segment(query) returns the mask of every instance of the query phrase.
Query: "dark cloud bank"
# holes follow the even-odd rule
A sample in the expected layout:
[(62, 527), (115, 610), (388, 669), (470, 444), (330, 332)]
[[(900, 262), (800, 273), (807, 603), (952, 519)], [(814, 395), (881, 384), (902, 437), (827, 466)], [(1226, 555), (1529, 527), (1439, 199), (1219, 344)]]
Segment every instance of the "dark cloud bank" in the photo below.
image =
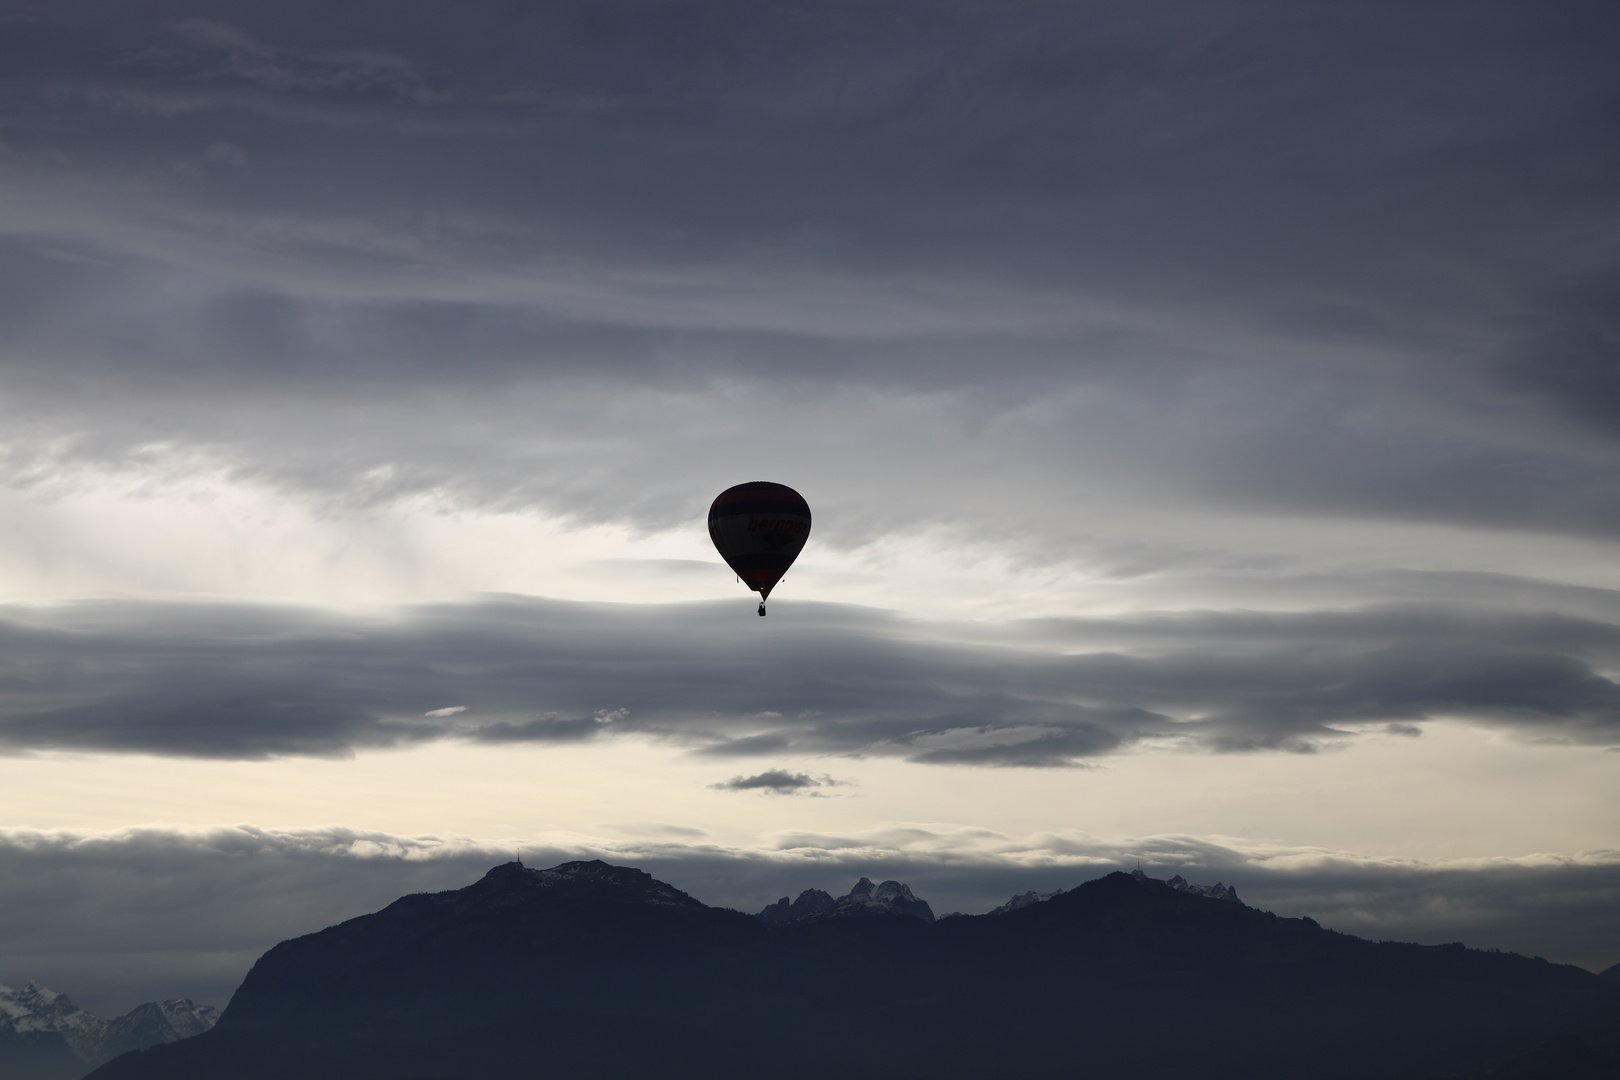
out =
[(939, 765), (1062, 766), (1160, 739), (1193, 751), (1310, 751), (1351, 738), (1354, 727), (1458, 719), (1501, 727), (1527, 740), (1602, 746), (1620, 743), (1620, 689), (1609, 678), (1620, 642), (1615, 624), (1580, 617), (1412, 605), (1302, 614), (1202, 613), (1016, 623), (988, 630), (902, 619), (859, 607), (805, 603), (780, 608), (766, 631), (737, 617), (736, 604), (610, 605), (492, 597), (484, 601), (403, 608), (387, 617), (343, 616), (277, 607), (125, 601), (5, 610), (0, 627), (0, 746), (252, 759), (286, 755), (333, 756), (442, 739), (555, 743), (632, 735), (665, 739), (718, 761), (795, 754), (886, 755)]
[(240, 473), (349, 502), (435, 491), (458, 505), (535, 509), (662, 528), (687, 517), (767, 411), (796, 433), (793, 461), (841, 504), (818, 535), (852, 545), (895, 521), (947, 521), (957, 529), (1056, 544), (1073, 538), (1078, 497), (1433, 522), (1613, 537), (1620, 526), (1616, 294), (1620, 19), (1610, 3), (1301, 6), (1285, 3), (779, 3), (584, 0), (527, 5), (468, 3), (447, 14), (389, 4), (10, 4), (0, 49), (0, 323), (10, 482), (30, 484), (75, 461), (126, 466), (159, 450), (204, 452)]

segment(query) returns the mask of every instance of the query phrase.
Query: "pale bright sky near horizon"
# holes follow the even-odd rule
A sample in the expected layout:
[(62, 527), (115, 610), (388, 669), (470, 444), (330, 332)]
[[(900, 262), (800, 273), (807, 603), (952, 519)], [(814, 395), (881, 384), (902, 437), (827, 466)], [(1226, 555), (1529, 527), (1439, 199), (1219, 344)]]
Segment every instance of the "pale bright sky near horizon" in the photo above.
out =
[[(1351, 5), (1308, 12), (1287, 4), (569, 2), (416, 9), (161, 2), (17, 4), (0, 22), (0, 794), (0, 861), (93, 892), (82, 919), (120, 919), (113, 848), (159, 834), (175, 882), (209, 882), (218, 830), (328, 831), (349, 869), (377, 866), (343, 829), (475, 852), (538, 851), (643, 861), (705, 901), (746, 906), (796, 888), (936, 870), (937, 907), (988, 905), (1007, 881), (1052, 889), (1129, 859), (1389, 933), (1528, 949), (1598, 968), (1620, 959), (1620, 279), (1620, 17), (1605, 4)], [(715, 493), (751, 478), (792, 484), (816, 513), (810, 542), (762, 618), (708, 543), (703, 517)], [(0, 943), (0, 983), (60, 971), (109, 1003), (142, 998), (134, 976), (97, 978), (53, 904), (35, 898)], [(238, 959), (191, 967), (178, 921), (154, 970), (222, 999)], [(778, 866), (745, 886), (720, 866)]]

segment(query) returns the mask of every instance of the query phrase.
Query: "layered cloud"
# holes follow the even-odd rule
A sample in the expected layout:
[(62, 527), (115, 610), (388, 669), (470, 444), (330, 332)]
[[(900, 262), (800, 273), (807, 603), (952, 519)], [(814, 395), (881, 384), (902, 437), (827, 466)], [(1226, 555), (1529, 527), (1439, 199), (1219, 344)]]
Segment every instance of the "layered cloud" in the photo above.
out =
[(12, 750), (65, 749), (247, 759), (292, 755), (344, 756), (359, 750), (442, 740), (552, 743), (633, 736), (666, 740), (717, 761), (794, 755), (883, 755), (942, 765), (1065, 766), (1148, 744), (1194, 752), (1279, 750), (1309, 752), (1342, 744), (1370, 725), (1419, 734), (1422, 722), (1456, 720), (1499, 726), (1525, 740), (1604, 746), (1620, 742), (1620, 690), (1611, 679), (1620, 627), (1590, 618), (1405, 604), (1316, 613), (1197, 613), (1038, 621), (990, 627), (927, 623), (851, 606), (800, 604), (764, 632), (728, 604), (594, 605), (494, 597), (483, 602), (422, 606), (364, 618), (272, 607), (110, 602), (8, 611), (0, 669), (0, 742)]
[[(685, 520), (746, 461), (813, 487), (825, 541), (848, 546), (925, 525), (1051, 560), (1130, 520), (1149, 567), (1174, 536), (1227, 517), (1289, 515), (1612, 537), (1618, 524), (1610, 385), (1614, 302), (1612, 13), (1595, 6), (1477, 5), (1469, 16), (1256, 4), (1218, 14), (1188, 3), (1155, 18), (1115, 5), (614, 3), (468, 7), (454, 23), (361, 4), (344, 16), (233, 4), (152, 6), (138, 16), (54, 5), (17, 13), (0, 88), (8, 115), (0, 211), (7, 478), (35, 489), (83, 464), (151, 476), (224, 469), (348, 506), (429, 495), (449, 506), (529, 510), (661, 529)], [(1299, 539), (1283, 536), (1256, 557), (1300, 558)]]

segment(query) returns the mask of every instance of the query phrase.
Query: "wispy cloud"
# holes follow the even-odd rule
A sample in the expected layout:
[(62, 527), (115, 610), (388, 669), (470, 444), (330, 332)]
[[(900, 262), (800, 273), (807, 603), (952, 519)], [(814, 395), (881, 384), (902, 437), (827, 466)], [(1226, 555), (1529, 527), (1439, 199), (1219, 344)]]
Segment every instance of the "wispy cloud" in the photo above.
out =
[[(253, 759), (290, 755), (344, 756), (360, 750), (453, 739), (487, 742), (564, 742), (633, 737), (669, 740), (705, 757), (748, 758), (794, 753), (891, 756), (931, 765), (1065, 767), (1147, 744), (1187, 752), (1312, 752), (1346, 744), (1365, 730), (1412, 734), (1418, 723), (1461, 721), (1494, 726), (1529, 740), (1600, 746), (1620, 741), (1620, 691), (1605, 673), (1620, 651), (1620, 627), (1586, 618), (1407, 606), (1275, 615), (1200, 613), (1043, 622), (966, 632), (837, 605), (806, 605), (793, 628), (766, 639), (742, 633), (732, 605), (592, 605), (509, 599), (405, 608), (384, 622), (279, 607), (112, 602), (6, 611), (0, 690), (0, 743), (16, 750), (52, 748)], [(751, 665), (750, 679), (734, 677), (739, 658)], [(445, 699), (467, 704), (423, 709)], [(1082, 647), (1107, 638), (1114, 648)]]

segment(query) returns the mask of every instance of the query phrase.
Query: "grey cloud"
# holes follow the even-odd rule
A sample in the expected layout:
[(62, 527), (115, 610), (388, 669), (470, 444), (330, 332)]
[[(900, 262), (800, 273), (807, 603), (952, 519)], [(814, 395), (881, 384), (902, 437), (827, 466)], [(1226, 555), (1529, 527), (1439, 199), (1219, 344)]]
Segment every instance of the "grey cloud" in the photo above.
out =
[(518, 723), (499, 721), (471, 729), (468, 734), (471, 739), (480, 742), (565, 742), (582, 741), (595, 737), (601, 730), (602, 721), (596, 716), (560, 718), (553, 714)]
[[(227, 75), (280, 90), (332, 90), (355, 91), (382, 87), (398, 95), (421, 96), (423, 88), (411, 64), (400, 56), (364, 51), (320, 51), (298, 54), (276, 49), (230, 25), (194, 17), (174, 24), (172, 29), (183, 39), (224, 58), (224, 67), (211, 73), (215, 79)], [(138, 64), (144, 59), (168, 61), (162, 65), (172, 70), (178, 55), (134, 57), (131, 63)]]
[(860, 875), (903, 880), (941, 911), (985, 912), (1016, 893), (1068, 888), (1141, 860), (1148, 874), (1234, 883), (1245, 902), (1287, 916), (1310, 915), (1331, 928), (1374, 938), (1505, 948), (1600, 970), (1620, 959), (1620, 868), (1612, 854), (1439, 864), (1307, 851), (1255, 855), (1197, 836), (1162, 836), (1115, 842), (1051, 836), (1020, 844), (983, 829), (947, 835), (916, 829), (847, 837), (801, 837), (777, 852), (736, 851), (679, 840), (616, 841), (568, 849), (487, 844), (450, 837), (404, 837), (352, 829), (271, 830), (238, 826), (204, 830), (127, 829), (116, 833), (0, 831), (0, 903), (8, 914), (0, 934), (0, 981), (15, 985), (30, 978), (67, 993), (91, 1011), (114, 1014), (142, 1001), (183, 995), (222, 1006), (256, 957), (273, 944), (382, 907), (402, 894), (461, 887), (513, 856), (535, 866), (594, 856), (642, 868), (711, 904), (751, 911), (810, 886), (841, 891)]
[(779, 769), (775, 769), (750, 776), (738, 776), (712, 785), (716, 790), (733, 791), (762, 791), (777, 794), (789, 794), (810, 793), (811, 789), (837, 785), (829, 776), (814, 776), (810, 774)]
[[(1499, 176), (1495, 167), (1532, 146), (1603, 164), (1581, 137), (1604, 123), (1587, 102), (1610, 86), (1595, 35), (1504, 6), (1500, 31), (1460, 38), (1445, 17), (1405, 17), (1392, 44), (1386, 15), (1347, 11), (1306, 21), (1277, 4), (1214, 17), (1190, 4), (1171, 21), (1145, 20), (1118, 6), (1038, 4), (993, 13), (973, 5), (839, 4), (761, 9), (732, 4), (551, 4), (519, 14), (474, 6), (453, 22), (423, 21), (361, 8), (345, 19), (307, 21), (221, 5), (206, 19), (73, 19), (71, 35), (45, 15), (24, 22), (63, 82), (211, 100), (227, 77), (250, 83), (274, 100), (380, 119), (435, 118), (472, 136), (490, 113), (526, 120), (529, 138), (493, 137), (462, 150), (480, 165), (475, 178), (434, 166), (438, 149), (383, 132), (366, 136), (373, 166), (329, 143), (299, 164), (360, 177), (373, 204), (393, 209), (429, 189), (456, 194), (456, 204), (524, 219), (585, 218), (600, 242), (634, 243), (640, 256), (767, 242), (890, 265), (924, 254), (958, 259), (987, 254), (1021, 276), (1098, 275), (1103, 267), (1060, 257), (1060, 242), (1108, 252), (1108, 274), (1163, 290), (1162, 253), (1188, 252), (1200, 288), (1266, 288), (1314, 328), (1387, 325), (1391, 314), (1339, 291), (1295, 288), (1278, 266), (1307, 270), (1315, 284), (1391, 270), (1388, 245), (1397, 226), (1435, 244), (1480, 243), (1466, 231), (1480, 209), (1509, 205), (1484, 242), (1557, 210), (1548, 195), (1565, 193), (1558, 174)], [(35, 121), (14, 144), (82, 143), (103, 131), (96, 112), (41, 93), (33, 65), (20, 66), (10, 85)], [(223, 121), (194, 115), (186, 127), (151, 122), (146, 136), (172, 144)], [(291, 194), (359, 207), (360, 191), (304, 182)], [(401, 93), (399, 71), (433, 71), (433, 94)], [(224, 204), (277, 199), (273, 189), (209, 192)], [(941, 239), (936, 225), (967, 204), (978, 210)], [(1462, 189), (1451, 201), (1426, 199), (1423, 182)], [(1435, 299), (1438, 282), (1392, 268)], [(559, 99), (593, 104), (573, 117), (555, 107)], [(1320, 199), (1339, 206), (1333, 222), (1314, 215)]]
[(1584, 423), (1612, 437), (1620, 424), (1620, 315), (1620, 270), (1612, 268), (1579, 276), (1546, 298), (1534, 313), (1525, 316), (1522, 336), (1504, 360), (1504, 376), (1508, 381), (1550, 404), (1562, 415)]
[[(1441, 15), (1405, 16), (1392, 36), (1388, 14), (1349, 10), (1304, 19), (1284, 4), (1214, 14), (1189, 4), (1169, 20), (1148, 20), (1117, 4), (1028, 4), (1014, 11), (921, 3), (787, 5), (592, 3), (510, 10), (471, 4), (456, 21), (413, 18), (392, 8), (357, 6), (345, 17), (298, 18), (239, 5), (173, 5), (174, 18), (35, 11), (22, 20), (8, 95), (24, 117), (11, 140), (20, 156), (49, 147), (137, 156), (111, 135), (95, 101), (61, 92), (74, 86), (241, 109), (248, 102), (283, 105), (287, 126), (323, 107), (371, 120), (431, 120), (466, 137), (459, 174), (434, 161), (438, 139), (421, 146), (394, 129), (361, 133), (371, 166), (334, 140), (302, 151), (277, 139), (276, 124), (208, 114), (155, 114), (142, 124), (145, 145), (176, 145), (233, 125), (316, 173), (284, 194), (266, 185), (206, 193), (225, 205), (306, 199), (393, 211), (429, 190), (453, 194), (452, 204), (529, 220), (584, 218), (598, 238), (679, 254), (763, 241), (895, 266), (922, 254), (964, 261), (985, 253), (1022, 274), (1130, 277), (1137, 288), (1183, 289), (1158, 268), (1167, 249), (1197, 255), (1183, 270), (1205, 288), (1265, 286), (1314, 327), (1376, 326), (1390, 315), (1341, 291), (1296, 288), (1279, 266), (1308, 270), (1315, 284), (1391, 270), (1388, 245), (1399, 226), (1434, 244), (1481, 243), (1466, 230), (1481, 209), (1508, 205), (1484, 243), (1551, 213), (1570, 182), (1551, 172), (1499, 176), (1494, 168), (1531, 146), (1602, 166), (1605, 158), (1581, 137), (1603, 127), (1602, 92), (1612, 86), (1598, 42), (1611, 21), (1589, 8), (1585, 29), (1503, 4), (1496, 32), (1463, 36)], [(490, 116), (522, 120), (524, 134), (477, 137)], [(1109, 257), (1091, 265), (1061, 255), (1076, 240)], [(1432, 200), (1422, 182), (1461, 189), (1452, 200)], [(1392, 268), (1434, 298), (1438, 281)], [(220, 97), (227, 83), (251, 86), (259, 97)], [(364, 184), (319, 185), (315, 177), (348, 175)], [(1338, 205), (1333, 221), (1314, 215), (1320, 200)]]
[(769, 733), (726, 738), (695, 751), (703, 756), (724, 757), (745, 757), (762, 756), (790, 748), (789, 737), (783, 734)]
[[(1493, 860), (1472, 865), (1436, 866), (1415, 862), (1383, 866), (1376, 860), (1328, 859), (1296, 873), (1261, 874), (1242, 896), (1251, 904), (1290, 913), (1309, 914), (1327, 927), (1377, 940), (1417, 940), (1430, 945), (1460, 940), (1471, 946), (1497, 948), (1583, 965), (1596, 972), (1607, 966), (1604, 957), (1620, 952), (1620, 920), (1613, 915), (1617, 884), (1613, 862), (1551, 857), (1543, 860)], [(1571, 920), (1557, 938), (1538, 938), (1536, 929), (1556, 919), (1555, 911), (1568, 911)]]
[[(8, 122), (0, 276), (17, 287), (3, 338), (6, 389), (31, 455), (50, 437), (83, 459), (124, 464), (135, 449), (163, 441), (214, 454), (239, 473), (363, 501), (433, 491), (466, 505), (534, 508), (656, 527), (674, 519), (666, 499), (619, 502), (597, 493), (645, 484), (700, 499), (696, 476), (736, 444), (736, 421), (769, 410), (809, 437), (801, 460), (864, 521), (887, 516), (995, 536), (985, 521), (1013, 514), (1044, 551), (1065, 547), (1100, 491), (1113, 508), (1157, 500), (1216, 514), (1299, 512), (1614, 536), (1620, 520), (1609, 424), (1574, 438), (1564, 416), (1601, 414), (1613, 254), (1600, 240), (1615, 208), (1616, 17), (1600, 4), (1474, 6), (1470, 11), (1176, 5), (1160, 18), (1123, 3), (925, 4), (556, 3), (522, 9), (469, 4), (452, 21), (360, 4), (340, 14), (238, 4), (20, 8), (0, 71)], [(577, 429), (577, 417), (614, 417), (628, 435), (607, 443)], [(882, 453), (897, 483), (862, 485), (863, 463)], [(241, 167), (184, 169), (224, 142)], [(599, 484), (558, 482), (585, 455)], [(536, 445), (534, 403), (546, 401), (549, 441)], [(41, 248), (100, 261), (62, 264)]]
[(1168, 731), (1167, 717), (1142, 710), (1099, 710), (1083, 708), (1043, 709), (1012, 706), (989, 724), (983, 714), (935, 718), (928, 726), (894, 739), (894, 743), (911, 751), (906, 759), (922, 764), (1036, 767), (1073, 767), (1077, 759), (1100, 756), (1128, 748), (1143, 735)]
[[(1406, 606), (1300, 614), (1208, 613), (1029, 622), (1000, 628), (906, 621), (859, 607), (798, 603), (780, 611), (768, 635), (740, 618), (736, 604), (596, 605), (493, 597), (477, 603), (426, 605), (371, 618), (227, 605), (103, 602), (7, 611), (0, 629), (0, 743), (15, 750), (58, 748), (252, 759), (286, 755), (337, 755), (439, 739), (547, 742), (638, 736), (668, 740), (699, 755), (734, 758), (796, 753), (896, 756), (929, 764), (1065, 766), (1154, 740), (1191, 751), (1310, 751), (1345, 742), (1357, 728), (1460, 718), (1545, 741), (1604, 746), (1620, 738), (1620, 690), (1607, 676), (1620, 652), (1616, 625), (1566, 616)], [(446, 699), (467, 707), (447, 715)]]
[(618, 832), (630, 835), (654, 837), (678, 837), (691, 839), (700, 838), (707, 835), (706, 831), (695, 827), (656, 823), (629, 823), (612, 826)]

